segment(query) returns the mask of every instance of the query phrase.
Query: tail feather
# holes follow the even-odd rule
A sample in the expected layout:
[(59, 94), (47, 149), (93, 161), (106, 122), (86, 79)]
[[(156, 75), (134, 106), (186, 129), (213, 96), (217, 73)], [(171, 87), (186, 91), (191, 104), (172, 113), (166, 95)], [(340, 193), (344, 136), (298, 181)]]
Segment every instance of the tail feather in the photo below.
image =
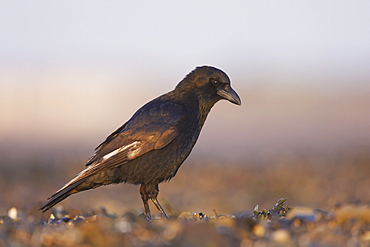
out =
[(75, 189), (82, 183), (85, 182), (86, 178), (77, 181), (64, 187), (60, 190), (58, 191), (50, 197), (49, 197), (47, 202), (38, 210), (41, 210), (43, 212), (47, 211), (55, 205), (68, 197), (73, 194), (80, 191), (80, 190)]

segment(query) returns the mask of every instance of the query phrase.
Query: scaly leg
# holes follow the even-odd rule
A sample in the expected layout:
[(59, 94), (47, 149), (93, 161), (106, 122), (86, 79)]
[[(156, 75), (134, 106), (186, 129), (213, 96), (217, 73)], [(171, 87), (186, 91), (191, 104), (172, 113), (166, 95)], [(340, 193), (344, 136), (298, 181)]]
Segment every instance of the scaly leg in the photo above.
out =
[(140, 188), (140, 193), (144, 206), (145, 214), (147, 218), (147, 219), (151, 219), (151, 214), (148, 202), (149, 198), (149, 196), (146, 191), (146, 185), (144, 184), (142, 184)]
[(157, 208), (161, 213), (161, 214), (167, 218), (168, 219), (169, 217), (168, 216), (162, 207), (157, 199), (157, 197), (153, 198), (151, 198), (152, 201)]
[(161, 214), (167, 218), (168, 218), (168, 216), (161, 205), (160, 204), (157, 198), (159, 192), (158, 185), (159, 184), (142, 184), (140, 188), (140, 192), (144, 205), (145, 213), (148, 218), (151, 219), (151, 215), (148, 203), (148, 200), (151, 199), (154, 204)]

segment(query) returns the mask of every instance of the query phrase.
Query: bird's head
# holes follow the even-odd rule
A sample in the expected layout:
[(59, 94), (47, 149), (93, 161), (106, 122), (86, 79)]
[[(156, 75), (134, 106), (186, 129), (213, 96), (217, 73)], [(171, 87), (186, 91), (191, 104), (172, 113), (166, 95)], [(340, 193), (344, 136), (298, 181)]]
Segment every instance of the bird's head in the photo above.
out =
[(233, 90), (230, 84), (230, 80), (226, 73), (219, 69), (209, 66), (202, 66), (196, 68), (185, 77), (183, 81), (181, 81), (177, 87), (179, 90), (187, 88), (197, 93), (200, 97), (208, 102), (212, 105), (221, 99), (225, 99), (229, 101), (234, 104), (241, 105), (241, 100), (237, 93)]

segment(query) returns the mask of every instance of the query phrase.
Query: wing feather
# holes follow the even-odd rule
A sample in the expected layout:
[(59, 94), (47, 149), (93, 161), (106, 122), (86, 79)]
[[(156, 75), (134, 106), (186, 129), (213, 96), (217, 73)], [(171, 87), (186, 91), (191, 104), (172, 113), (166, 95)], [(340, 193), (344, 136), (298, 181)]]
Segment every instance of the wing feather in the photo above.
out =
[(106, 140), (97, 147), (94, 155), (87, 161), (86, 168), (59, 190), (56, 193), (61, 191), (69, 186), (103, 170), (107, 170), (124, 164), (140, 156), (153, 150), (163, 148), (171, 143), (184, 129), (184, 123), (186, 120), (186, 111), (182, 105), (171, 102), (158, 101), (154, 100), (145, 105), (136, 112), (131, 119), (106, 138)]
[(173, 141), (183, 129), (185, 118), (186, 120), (186, 111), (182, 105), (171, 102), (154, 100), (145, 105), (136, 112), (130, 120), (114, 132), (101, 144), (97, 148), (95, 154), (91, 157), (87, 163), (89, 169), (85, 169), (88, 174), (92, 174), (101, 169), (109, 169), (116, 166), (121, 165), (142, 155), (155, 149), (159, 149), (163, 148)]

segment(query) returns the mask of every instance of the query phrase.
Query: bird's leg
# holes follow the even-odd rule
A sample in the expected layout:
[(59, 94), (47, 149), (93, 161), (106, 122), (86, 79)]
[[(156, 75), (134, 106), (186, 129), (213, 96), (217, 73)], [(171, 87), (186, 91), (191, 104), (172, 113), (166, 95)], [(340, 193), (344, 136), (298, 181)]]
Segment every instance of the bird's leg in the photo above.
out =
[[(146, 197), (142, 195), (143, 200), (145, 209), (147, 212), (146, 208), (147, 205), (149, 213), (150, 215), (149, 207), (147, 202), (149, 198), (150, 198), (156, 207), (160, 212), (161, 214), (167, 218), (168, 218), (168, 216), (160, 204), (157, 198), (159, 192), (158, 185), (159, 184), (147, 184), (145, 185), (143, 184), (140, 190), (140, 193), (142, 193), (146, 192)], [(146, 198), (146, 202), (144, 202), (144, 198)], [(145, 214), (149, 215), (147, 213)]]
[(168, 216), (160, 204), (157, 198), (159, 191), (158, 184), (152, 184), (148, 189), (149, 196), (152, 201), (157, 208), (163, 216), (164, 216), (168, 219), (169, 218)]
[(155, 198), (151, 198), (152, 201), (157, 208), (161, 213), (161, 214), (167, 218), (168, 219), (169, 217), (168, 216), (160, 204), (156, 197)]
[(142, 184), (140, 188), (140, 193), (144, 206), (145, 212), (145, 216), (146, 214), (147, 219), (151, 219), (151, 214), (148, 202), (149, 198), (149, 196), (146, 190), (146, 185), (144, 184)]

